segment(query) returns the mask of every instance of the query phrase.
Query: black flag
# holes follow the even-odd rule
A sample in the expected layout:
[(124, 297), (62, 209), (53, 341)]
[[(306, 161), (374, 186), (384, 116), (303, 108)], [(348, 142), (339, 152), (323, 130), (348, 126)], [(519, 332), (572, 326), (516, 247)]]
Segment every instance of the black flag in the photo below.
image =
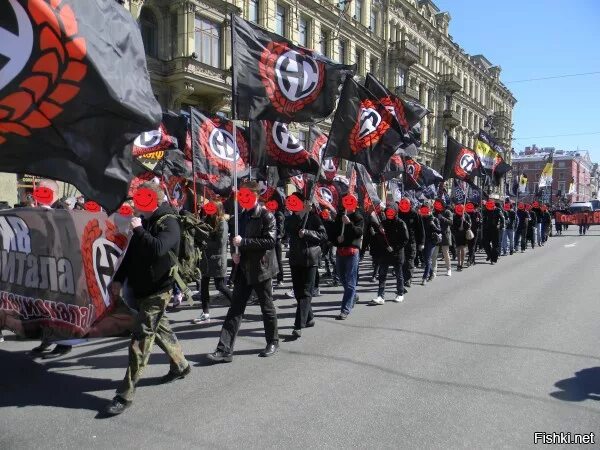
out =
[(232, 19), (233, 33), (233, 96), (234, 118), (242, 120), (267, 120), (287, 122), (309, 122), (329, 116), (334, 110), (338, 88), (346, 75), (353, 73), (355, 66), (338, 64), (306, 48), (294, 45), (286, 39), (233, 15)]
[(370, 92), (351, 78), (346, 78), (338, 106), (332, 125), (326, 152), (326, 156), (334, 156), (363, 164), (371, 176), (376, 177), (383, 172), (389, 159), (395, 152), (402, 141), (400, 134), (394, 129), (394, 118), (387, 108)]
[[(325, 154), (328, 139), (327, 135), (323, 134), (317, 126), (310, 126), (308, 146), (313, 159), (320, 163)], [(322, 163), (322, 170), (321, 177), (330, 182), (337, 174), (339, 163), (339, 159), (337, 158), (326, 157)]]
[(462, 145), (454, 139), (449, 136), (447, 138), (447, 150), (444, 169), (444, 179), (454, 178), (465, 181), (474, 186), (475, 176), (481, 176), (481, 163), (477, 154), (472, 150)]
[(131, 143), (141, 132), (159, 127), (161, 111), (152, 91), (147, 70), (143, 45), (138, 26), (129, 12), (113, 0), (76, 1), (72, 0), (36, 1), (13, 0), (0, 2), (0, 31), (5, 33), (0, 60), (0, 167), (2, 171), (30, 174), (65, 181), (77, 187), (85, 196), (98, 202), (109, 212), (116, 210), (125, 198), (132, 175)]
[(414, 160), (408, 156), (404, 158), (405, 189), (424, 189), (431, 185), (436, 185), (442, 181), (443, 181), (443, 177), (438, 172), (431, 168)]

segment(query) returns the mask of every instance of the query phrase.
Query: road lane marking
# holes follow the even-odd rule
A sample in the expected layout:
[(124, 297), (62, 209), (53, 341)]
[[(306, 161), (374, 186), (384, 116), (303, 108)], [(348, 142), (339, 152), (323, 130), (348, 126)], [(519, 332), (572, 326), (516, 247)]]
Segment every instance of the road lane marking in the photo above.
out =
[(576, 246), (578, 244), (575, 242), (573, 243), (564, 245), (565, 248), (571, 248)]

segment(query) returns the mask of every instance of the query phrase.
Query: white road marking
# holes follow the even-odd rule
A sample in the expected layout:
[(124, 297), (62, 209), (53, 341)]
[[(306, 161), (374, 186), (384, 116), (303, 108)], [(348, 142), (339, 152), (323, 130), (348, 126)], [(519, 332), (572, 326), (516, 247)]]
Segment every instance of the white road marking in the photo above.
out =
[(578, 244), (575, 242), (573, 243), (564, 245), (565, 248), (571, 248), (576, 246)]

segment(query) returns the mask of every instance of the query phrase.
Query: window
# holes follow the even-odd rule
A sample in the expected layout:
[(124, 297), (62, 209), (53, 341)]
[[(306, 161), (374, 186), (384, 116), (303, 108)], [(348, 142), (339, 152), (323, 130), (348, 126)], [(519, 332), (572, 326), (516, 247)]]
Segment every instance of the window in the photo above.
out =
[(338, 40), (338, 61), (341, 63), (345, 63), (347, 59), (346, 57), (347, 55), (347, 45), (346, 41), (342, 40)]
[(374, 76), (378, 76), (378, 60), (375, 58), (371, 58), (370, 61), (370, 65), (369, 70)]
[(170, 47), (171, 51), (171, 58), (174, 58), (178, 56), (178, 37), (179, 39), (178, 32), (178, 13), (172, 13), (170, 20), (170, 37), (171, 43)]
[(371, 11), (370, 22), (370, 29), (373, 33), (377, 34), (378, 30), (377, 26), (378, 18), (378, 13), (375, 11)]
[(221, 41), (221, 34), (220, 25), (211, 21), (205, 19), (201, 17), (196, 17), (195, 22), (195, 50), (198, 60), (205, 64), (215, 67), (220, 67)]
[(257, 24), (259, 23), (259, 0), (249, 0), (248, 16), (248, 20)]
[(330, 32), (326, 30), (322, 29), (321, 28), (321, 32), (319, 42), (319, 51), (321, 54), (329, 57), (330, 55), (329, 49), (330, 47)]
[(355, 0), (355, 15), (354, 17), (358, 22), (362, 23), (363, 11), (363, 0)]
[(451, 110), (452, 100), (452, 96), (450, 95), (446, 95), (445, 98), (445, 110)]
[(276, 33), (282, 36), (285, 36), (286, 26), (286, 9), (285, 7), (281, 5), (277, 5), (276, 10), (276, 27), (275, 29)]
[(356, 50), (356, 55), (355, 62), (357, 66), (357, 72), (360, 76), (364, 71), (364, 55), (362, 50), (358, 48)]
[(154, 58), (158, 58), (158, 47), (157, 24), (156, 16), (147, 8), (143, 8), (141, 12), (139, 21), (140, 25), (140, 29), (145, 51), (147, 55)]
[(564, 178), (564, 173), (561, 171), (559, 174), (558, 178), (559, 180), (563, 180)]
[(435, 106), (435, 89), (432, 88), (429, 90), (428, 97), (429, 102), (428, 107), (430, 110), (434, 110)]
[(396, 72), (396, 86), (405, 86), (405, 77), (406, 73), (404, 69), (401, 67), (397, 67)]
[(558, 168), (564, 168), (565, 166), (565, 162), (563, 161), (559, 161), (558, 164)]
[(309, 47), (309, 40), (310, 22), (306, 18), (301, 16), (298, 21), (298, 42), (300, 46)]

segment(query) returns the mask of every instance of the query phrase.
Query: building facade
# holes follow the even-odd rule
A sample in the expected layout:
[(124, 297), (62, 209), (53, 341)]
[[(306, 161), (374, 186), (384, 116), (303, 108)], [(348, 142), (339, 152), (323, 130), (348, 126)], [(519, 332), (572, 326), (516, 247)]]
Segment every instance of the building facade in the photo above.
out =
[[(131, 0), (125, 4), (139, 20), (146, 51), (154, 91), (163, 108), (175, 111), (193, 106), (212, 112), (229, 112), (231, 103), (231, 45), (229, 13), (240, 14), (246, 19), (284, 36), (298, 44), (315, 50), (337, 61), (357, 65), (357, 75), (363, 79), (369, 71), (399, 95), (423, 103), (431, 112), (422, 122), (422, 149), (418, 160), (439, 170), (444, 162), (447, 133), (471, 148), (480, 129), (488, 125), (504, 147), (510, 150), (512, 142), (512, 112), (517, 100), (500, 80), (501, 69), (490, 62), (482, 55), (469, 55), (447, 34), (451, 17), (429, 0), (147, 0)], [(306, 129), (299, 124), (296, 129), (302, 142), (306, 136)]]
[[(553, 152), (553, 166), (552, 201), (571, 199), (571, 201), (587, 201), (597, 198), (598, 192), (598, 165), (592, 163), (587, 151), (572, 151), (556, 150), (552, 148), (538, 148), (533, 146), (528, 148), (517, 156), (513, 156), (513, 173), (518, 174), (526, 174), (528, 179), (528, 192), (533, 193), (537, 191), (540, 175), (546, 163), (546, 158)], [(567, 196), (572, 179), (574, 184), (575, 192), (572, 196)]]

